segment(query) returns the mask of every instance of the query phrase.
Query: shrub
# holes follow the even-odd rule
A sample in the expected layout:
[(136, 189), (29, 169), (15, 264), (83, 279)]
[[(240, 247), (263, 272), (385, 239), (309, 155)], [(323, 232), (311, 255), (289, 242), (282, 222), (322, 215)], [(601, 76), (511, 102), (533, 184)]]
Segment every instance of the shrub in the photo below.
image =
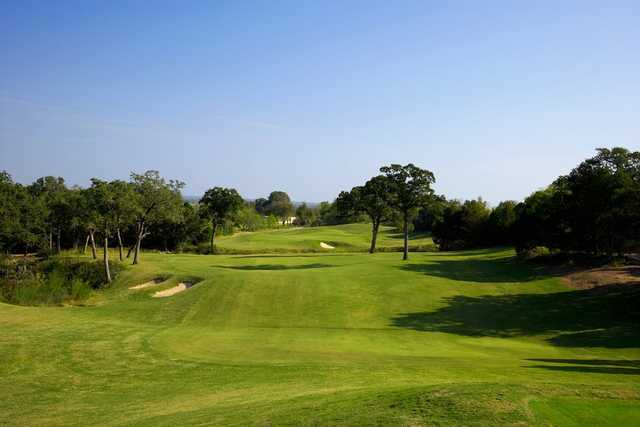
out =
[(71, 283), (71, 289), (70, 296), (71, 300), (76, 301), (82, 301), (86, 299), (90, 296), (92, 289), (90, 285), (83, 281), (79, 279), (74, 279)]
[[(96, 289), (103, 288), (106, 284), (104, 268), (102, 261), (96, 261), (90, 262), (73, 260), (64, 258), (52, 258), (42, 263), (41, 270), (46, 274), (50, 274), (57, 272), (63, 275), (68, 282), (78, 279), (88, 284), (91, 288)], [(112, 277), (115, 278), (123, 268), (122, 264), (118, 262), (110, 261), (109, 265)]]
[[(0, 291), (0, 299), (7, 302), (22, 305), (59, 305), (67, 301), (79, 302), (85, 300), (90, 296), (92, 289), (102, 288), (105, 284), (103, 266), (101, 262), (89, 262), (55, 257), (39, 262), (35, 259), (1, 260)], [(114, 278), (122, 268), (121, 263), (110, 263), (112, 275)]]
[(525, 249), (518, 251), (518, 255), (521, 259), (530, 260), (545, 258), (548, 258), (551, 254), (550, 250), (546, 247), (542, 246), (537, 246), (529, 249)]

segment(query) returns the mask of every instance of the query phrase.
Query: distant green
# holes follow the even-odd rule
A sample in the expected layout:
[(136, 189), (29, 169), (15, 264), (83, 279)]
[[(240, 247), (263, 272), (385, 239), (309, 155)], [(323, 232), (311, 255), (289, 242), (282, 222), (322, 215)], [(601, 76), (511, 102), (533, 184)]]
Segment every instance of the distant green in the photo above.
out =
[[(222, 249), (252, 252), (285, 252), (289, 251), (300, 252), (364, 252), (369, 249), (371, 236), (371, 224), (358, 223), (333, 226), (309, 227), (297, 227), (255, 232), (242, 232), (227, 236), (223, 236), (217, 239), (217, 246)], [(381, 251), (390, 250), (401, 251), (403, 243), (402, 234), (392, 227), (384, 226), (380, 228), (377, 245)], [(413, 234), (410, 240), (410, 247), (435, 250), (431, 237), (425, 234)], [(334, 250), (323, 249), (319, 246), (321, 242), (334, 246)]]

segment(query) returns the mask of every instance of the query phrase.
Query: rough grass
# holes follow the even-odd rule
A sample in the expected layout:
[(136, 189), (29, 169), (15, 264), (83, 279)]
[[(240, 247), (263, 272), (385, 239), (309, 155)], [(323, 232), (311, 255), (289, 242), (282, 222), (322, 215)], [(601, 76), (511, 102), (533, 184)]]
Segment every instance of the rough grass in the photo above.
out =
[[(640, 339), (633, 311), (611, 315), (611, 307), (625, 307), (629, 293), (606, 294), (606, 304), (597, 304), (602, 295), (568, 288), (559, 278), (548, 276), (514, 260), (509, 249), (449, 253), (416, 253), (405, 263), (395, 252), (371, 255), (358, 253), (212, 256), (144, 253), (141, 264), (123, 271), (114, 286), (95, 295), (87, 307), (23, 307), (0, 304), (0, 421), (8, 425), (546, 425), (595, 425), (610, 422), (619, 426), (640, 424)], [(169, 298), (151, 298), (152, 293), (186, 280), (199, 281), (197, 286)], [(158, 287), (131, 292), (127, 287), (168, 276)]]

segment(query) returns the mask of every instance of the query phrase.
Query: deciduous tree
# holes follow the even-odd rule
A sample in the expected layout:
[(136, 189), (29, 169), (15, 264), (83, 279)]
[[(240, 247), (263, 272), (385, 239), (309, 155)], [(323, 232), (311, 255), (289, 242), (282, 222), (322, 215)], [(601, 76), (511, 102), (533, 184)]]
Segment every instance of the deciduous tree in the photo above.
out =
[(148, 232), (147, 228), (150, 222), (157, 222), (169, 219), (177, 219), (181, 213), (181, 208), (183, 201), (180, 192), (184, 186), (183, 182), (172, 180), (168, 182), (161, 176), (158, 171), (151, 170), (141, 174), (131, 173), (131, 180), (136, 196), (135, 211), (136, 223), (136, 242), (133, 248), (134, 252), (133, 264), (137, 264), (139, 260), (139, 255), (142, 241)]
[(397, 210), (401, 215), (403, 223), (404, 245), (403, 256), (403, 260), (408, 260), (408, 242), (409, 222), (417, 213), (418, 208), (426, 203), (433, 193), (431, 186), (435, 181), (433, 173), (410, 164), (404, 166), (397, 164), (393, 164), (379, 169), (385, 175), (389, 182), (388, 202), (390, 206)]
[(210, 243), (211, 252), (214, 250), (215, 238), (218, 227), (222, 226), (226, 221), (230, 220), (237, 211), (244, 205), (244, 201), (235, 189), (215, 187), (206, 191), (204, 195), (199, 202), (200, 210), (201, 214), (211, 221), (212, 229)]
[(287, 220), (291, 217), (294, 211), (293, 205), (287, 193), (282, 191), (274, 191), (269, 195), (267, 207), (267, 211), (275, 216), (280, 219), (283, 225), (285, 225)]
[(359, 186), (355, 187), (349, 192), (341, 192), (336, 201), (337, 207), (340, 213), (345, 216), (361, 213), (365, 213), (372, 222), (372, 232), (371, 243), (369, 252), (374, 254), (376, 247), (377, 237), (380, 225), (385, 221), (391, 219), (394, 211), (389, 203), (389, 195), (392, 190), (389, 179), (385, 176), (379, 175), (366, 182), (364, 186)]

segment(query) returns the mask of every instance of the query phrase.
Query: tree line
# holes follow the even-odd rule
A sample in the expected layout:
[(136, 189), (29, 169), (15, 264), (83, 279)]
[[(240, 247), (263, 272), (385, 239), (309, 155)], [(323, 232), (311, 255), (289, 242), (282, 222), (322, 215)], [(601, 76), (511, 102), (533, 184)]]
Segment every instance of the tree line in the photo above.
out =
[(519, 254), (524, 255), (539, 251), (547, 252), (582, 253), (598, 256), (603, 255), (612, 256), (635, 250), (640, 246), (640, 152), (633, 152), (620, 146), (611, 149), (599, 148), (595, 156), (582, 162), (568, 174), (557, 178), (548, 187), (534, 192), (522, 202), (504, 201), (492, 208), (481, 198), (463, 201), (447, 199), (444, 195), (435, 195), (430, 186), (436, 181), (431, 172), (412, 165), (392, 165), (381, 168), (380, 173), (362, 185), (340, 193), (336, 202), (339, 211), (344, 215), (356, 213), (365, 214), (372, 226), (370, 253), (375, 252), (379, 226), (384, 223), (397, 226), (404, 234), (404, 260), (408, 251), (407, 237), (410, 230), (430, 232), (439, 249), (443, 251), (495, 246), (514, 246)]
[[(382, 224), (396, 225), (403, 233), (403, 259), (408, 259), (408, 237), (412, 230), (430, 232), (441, 250), (452, 250), (501, 245), (514, 245), (519, 253), (526, 253), (540, 247), (553, 251), (569, 251), (613, 255), (637, 248), (640, 237), (640, 153), (617, 147), (612, 149), (598, 149), (595, 156), (582, 162), (567, 175), (558, 178), (546, 188), (535, 192), (521, 202), (505, 201), (492, 208), (482, 199), (459, 201), (435, 194), (432, 187), (435, 182), (434, 173), (411, 164), (403, 165), (394, 164), (380, 168), (380, 173), (361, 185), (340, 193), (334, 202), (324, 202), (314, 208), (302, 203), (296, 208), (285, 191), (274, 191), (268, 197), (246, 202), (235, 189), (216, 187), (209, 189), (197, 203), (186, 203), (181, 194), (184, 183), (163, 178), (157, 171), (131, 174), (129, 181), (92, 179), (89, 188), (67, 187), (63, 178), (43, 177), (28, 185), (16, 184), (8, 173), (0, 171), (0, 252), (12, 253), (39, 250), (58, 252), (65, 248), (77, 248), (85, 253), (90, 247), (93, 258), (97, 258), (97, 247), (117, 247), (119, 259), (132, 258), (133, 265), (138, 263), (142, 246), (167, 251), (197, 247), (208, 240), (209, 251), (214, 251), (216, 235), (238, 229), (248, 231), (277, 227), (292, 222), (299, 227), (369, 221), (372, 226), (370, 252), (375, 252), (378, 232)], [(108, 250), (103, 250), (105, 273), (109, 280)]]
[(637, 250), (640, 243), (640, 152), (633, 152), (621, 147), (609, 148), (596, 149), (596, 155), (582, 162), (565, 175), (559, 177), (546, 188), (536, 191), (521, 202), (505, 201), (492, 209), (481, 199), (464, 201), (448, 200), (444, 197), (434, 198), (417, 219), (417, 227), (430, 230), (441, 250), (461, 249), (499, 245), (515, 246), (518, 253), (524, 255), (541, 250), (548, 252), (579, 253), (596, 256), (622, 255), (626, 252)]
[(319, 225), (336, 223), (334, 204), (325, 202), (315, 209), (303, 204), (295, 208), (287, 193), (275, 190), (266, 198), (246, 202), (235, 189), (215, 187), (208, 190), (197, 203), (186, 202), (181, 193), (185, 183), (175, 180), (167, 180), (157, 171), (151, 170), (141, 174), (132, 173), (128, 181), (121, 180), (105, 181), (93, 177), (90, 187), (67, 186), (63, 178), (49, 176), (40, 178), (28, 185), (16, 184), (7, 172), (0, 170), (0, 253), (26, 253), (35, 252), (58, 253), (64, 249), (74, 248), (84, 253), (90, 250), (93, 258), (98, 259), (98, 248), (102, 246), (102, 250), (106, 280), (110, 282), (109, 253), (105, 248), (115, 247), (120, 261), (130, 258), (133, 265), (139, 262), (142, 247), (167, 251), (180, 250), (202, 251), (200, 244), (209, 240), (209, 252), (214, 250), (216, 235), (232, 233), (236, 230), (251, 231), (278, 227), (289, 223), (295, 215), (295, 225)]

